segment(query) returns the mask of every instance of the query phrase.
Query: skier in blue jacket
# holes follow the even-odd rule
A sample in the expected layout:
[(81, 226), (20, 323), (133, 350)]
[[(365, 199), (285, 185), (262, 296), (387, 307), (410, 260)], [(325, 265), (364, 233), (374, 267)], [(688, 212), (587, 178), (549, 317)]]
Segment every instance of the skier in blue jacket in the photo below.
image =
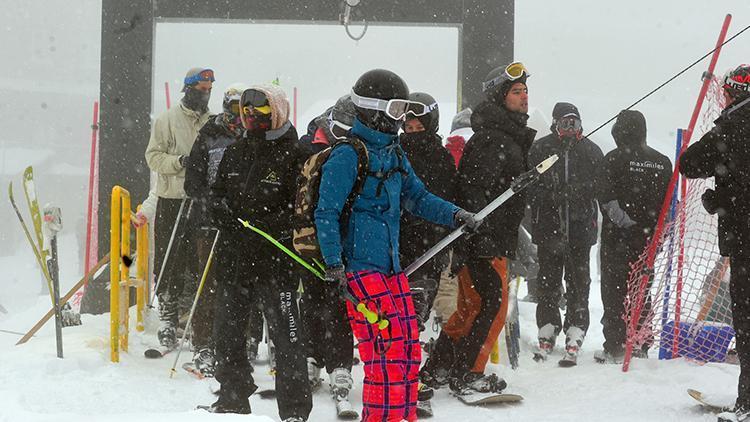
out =
[(351, 209), (341, 214), (357, 178), (357, 153), (353, 147), (343, 146), (335, 149), (323, 166), (315, 219), (320, 248), (327, 267), (327, 279), (352, 295), (359, 301), (388, 319), (390, 325), (382, 330), (369, 322), (348, 301), (347, 309), (365, 369), (362, 420), (416, 420), (417, 383), (421, 355), (416, 318), (407, 280), (399, 261), (399, 238), (401, 208), (432, 222), (451, 227), (464, 224), (473, 229), (480, 223), (474, 215), (430, 193), (414, 172), (398, 141), (398, 133), (408, 112), (418, 116), (428, 111), (408, 101), (409, 89), (398, 75), (386, 70), (374, 69), (362, 75), (352, 89), (351, 98), (358, 112), (349, 136), (363, 141), (368, 151), (369, 169), (362, 189), (351, 204)]

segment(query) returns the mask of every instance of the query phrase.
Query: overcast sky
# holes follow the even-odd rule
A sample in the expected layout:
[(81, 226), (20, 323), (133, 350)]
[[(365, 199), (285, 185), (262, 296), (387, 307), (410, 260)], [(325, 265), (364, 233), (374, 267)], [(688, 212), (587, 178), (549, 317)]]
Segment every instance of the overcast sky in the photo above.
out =
[[(531, 107), (549, 119), (555, 101), (571, 101), (580, 107), (585, 128), (592, 129), (714, 47), (725, 13), (734, 14), (730, 36), (750, 24), (750, 0), (601, 0), (524, 0), (516, 2), (515, 31), (515, 59), (524, 61), (533, 75), (529, 81)], [(98, 99), (101, 19), (100, 0), (0, 0), (0, 29), (2, 36), (0, 51), (4, 66), (0, 78), (0, 180), (5, 187), (10, 176), (17, 177), (26, 165), (35, 163), (40, 195), (44, 201), (62, 203), (65, 209), (84, 209), (92, 104)], [(155, 90), (154, 113), (163, 109), (163, 81), (173, 81), (172, 99), (178, 98), (179, 82), (187, 68), (198, 63), (217, 67), (218, 89), (247, 76), (246, 83), (264, 82), (277, 75), (286, 89), (300, 85), (300, 127), (312, 112), (322, 111), (332, 100), (345, 93), (361, 72), (372, 67), (387, 67), (402, 73), (412, 89), (431, 91), (442, 103), (444, 131), (455, 106), (456, 32), (452, 29), (400, 29), (371, 27), (364, 39), (358, 43), (348, 39), (340, 25), (323, 28), (295, 28), (272, 39), (261, 35), (221, 38), (217, 32), (197, 33), (215, 41), (210, 49), (192, 48), (189, 61), (184, 56), (171, 68), (166, 53), (155, 58)], [(647, 116), (650, 143), (669, 156), (673, 157), (675, 128), (687, 125), (700, 85), (700, 76), (707, 65), (707, 60), (637, 107)], [(750, 63), (750, 30), (725, 47), (717, 69), (720, 73), (743, 62)], [(606, 151), (614, 147), (608, 126), (592, 138)], [(327, 81), (309, 80), (308, 68), (326, 72)], [(63, 172), (72, 180), (65, 190), (53, 184)], [(0, 219), (13, 216), (8, 206), (0, 207)], [(213, 109), (218, 112), (218, 95), (214, 95)], [(188, 39), (165, 39), (183, 45)], [(547, 128), (535, 123), (543, 136)], [(340, 11), (331, 10), (332, 21)], [(238, 47), (239, 39), (248, 42)]]

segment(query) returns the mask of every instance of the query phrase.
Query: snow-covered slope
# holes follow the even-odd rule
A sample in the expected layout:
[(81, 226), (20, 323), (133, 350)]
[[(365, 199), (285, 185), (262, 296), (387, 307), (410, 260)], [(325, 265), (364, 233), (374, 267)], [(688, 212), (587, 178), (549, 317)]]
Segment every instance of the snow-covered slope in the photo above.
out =
[[(156, 341), (153, 333), (131, 333), (129, 353), (122, 353), (120, 364), (109, 363), (108, 315), (95, 316), (83, 315), (83, 326), (64, 328), (65, 359), (55, 357), (54, 326), (50, 323), (25, 345), (16, 347), (17, 335), (0, 332), (0, 421), (98, 421), (149, 421), (178, 422), (214, 420), (262, 421), (279, 419), (275, 401), (252, 397), (250, 401), (257, 418), (233, 415), (212, 415), (194, 409), (197, 404), (210, 404), (214, 399), (211, 392), (219, 387), (214, 380), (197, 381), (179, 368), (174, 378), (169, 377), (174, 355), (161, 360), (147, 360), (142, 357), (145, 349)], [(593, 352), (601, 345), (601, 305), (598, 281), (595, 276), (591, 291), (591, 328), (577, 367), (569, 369), (558, 368), (555, 355), (549, 362), (539, 364), (532, 361), (530, 348), (536, 333), (533, 304), (521, 303), (522, 343), (521, 367), (516, 371), (504, 366), (490, 365), (489, 370), (497, 372), (509, 382), (508, 392), (523, 394), (525, 400), (518, 405), (472, 408), (461, 405), (444, 390), (437, 392), (432, 404), (436, 414), (432, 421), (595, 421), (712, 421), (716, 418), (702, 411), (684, 391), (688, 388), (696, 388), (730, 401), (735, 390), (738, 367), (721, 364), (700, 365), (685, 361), (635, 360), (629, 373), (622, 373), (619, 366), (602, 366), (593, 361)], [(28, 248), (21, 244), (17, 256), (0, 261), (5, 273), (11, 275), (1, 301), (10, 313), (0, 316), (0, 329), (24, 332), (46, 311), (50, 299), (38, 295), (38, 276)], [(311, 421), (335, 421), (333, 405), (325, 388), (315, 394)], [(273, 386), (266, 364), (261, 363), (254, 373), (262, 389)], [(352, 394), (354, 406), (360, 407), (362, 368), (355, 368), (355, 389)], [(76, 280), (75, 270), (63, 260), (64, 289)], [(67, 247), (75, 246), (74, 238), (64, 238), (61, 243)], [(189, 360), (191, 352), (182, 352), (181, 361)], [(261, 345), (261, 359), (265, 352)]]

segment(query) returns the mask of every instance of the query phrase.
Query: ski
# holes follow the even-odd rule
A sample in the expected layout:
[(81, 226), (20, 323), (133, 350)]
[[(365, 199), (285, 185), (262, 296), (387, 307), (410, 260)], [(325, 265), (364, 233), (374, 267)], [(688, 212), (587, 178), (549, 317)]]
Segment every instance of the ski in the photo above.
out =
[(452, 394), (463, 403), (470, 406), (480, 406), (492, 404), (509, 403), (514, 403), (522, 401), (523, 399), (522, 395), (503, 393), (484, 393), (474, 392), (476, 393), (462, 394)]
[(692, 389), (688, 389), (687, 393), (703, 407), (708, 410), (714, 413), (728, 412), (732, 411), (733, 407), (728, 401), (723, 403), (719, 400), (714, 397), (708, 396), (697, 390)]
[(13, 186), (12, 181), (9, 184), (8, 193), (11, 204), (18, 218), (27, 239), (30, 245), (38, 263), (47, 281), (48, 287), (50, 290), (50, 296), (52, 299), (52, 293), (51, 278), (49, 275), (47, 267), (42, 254), (32, 238), (30, 231), (16, 203), (13, 192)]
[[(474, 215), (477, 220), (482, 220), (508, 200), (514, 195), (538, 180), (540, 175), (547, 171), (558, 160), (558, 156), (554, 154), (538, 164), (535, 168), (524, 173), (515, 178), (511, 183), (512, 186)], [(467, 226), (463, 225), (455, 230), (432, 247), (414, 262), (407, 267), (404, 272), (407, 277), (413, 273), (442, 250), (464, 234)]]
[(144, 357), (148, 359), (158, 359), (162, 358), (177, 349), (177, 345), (174, 346), (170, 347), (159, 346), (154, 348), (150, 348), (144, 351)]
[(44, 248), (44, 238), (42, 228), (42, 218), (36, 191), (32, 166), (28, 166), (24, 171), (23, 176), (23, 186), (26, 199), (37, 239), (37, 245), (44, 262), (46, 262), (46, 258), (49, 252)]
[(191, 375), (200, 380), (201, 380), (207, 377), (201, 372), (201, 371), (196, 368), (193, 362), (187, 362), (183, 363), (182, 368)]
[(508, 318), (505, 325), (505, 330), (506, 344), (509, 362), (512, 369), (516, 370), (519, 366), (520, 344), (520, 327), (519, 320), (518, 299), (517, 294), (521, 279), (520, 276), (516, 278), (516, 282), (510, 284), (509, 295), (509, 299)]

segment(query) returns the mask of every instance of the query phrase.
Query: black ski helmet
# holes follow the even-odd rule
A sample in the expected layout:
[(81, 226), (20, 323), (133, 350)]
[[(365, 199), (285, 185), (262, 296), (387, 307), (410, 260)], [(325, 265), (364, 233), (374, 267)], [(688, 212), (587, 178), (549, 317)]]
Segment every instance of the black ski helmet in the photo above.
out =
[(514, 63), (510, 64), (497, 67), (491, 70), (487, 75), (482, 85), (483, 87), (483, 91), (488, 99), (498, 104), (502, 104), (511, 87), (516, 83), (521, 83), (526, 84), (529, 75), (525, 68), (521, 77), (514, 79), (507, 79), (507, 76), (500, 84), (494, 83), (498, 80), (502, 80), (507, 68)]
[(736, 100), (740, 100), (744, 99), (750, 95), (750, 65), (746, 64), (742, 64), (725, 74), (723, 81), (723, 86), (730, 96)]
[[(409, 96), (409, 90), (407, 85), (402, 78), (393, 72), (383, 69), (373, 69), (361, 75), (354, 85), (352, 89), (354, 93), (361, 97), (374, 98), (387, 101), (393, 99), (401, 99), (408, 100)], [(372, 129), (385, 133), (397, 134), (402, 125), (403, 121), (399, 120), (395, 120), (387, 116), (384, 111), (368, 109), (354, 105), (357, 111), (357, 116), (364, 125)]]
[(423, 104), (428, 107), (434, 106), (435, 108), (430, 111), (426, 114), (421, 116), (414, 116), (408, 113), (406, 119), (408, 120), (414, 118), (418, 119), (422, 124), (427, 132), (437, 133), (439, 126), (439, 110), (437, 102), (431, 95), (423, 92), (414, 92), (409, 95), (409, 100)]

